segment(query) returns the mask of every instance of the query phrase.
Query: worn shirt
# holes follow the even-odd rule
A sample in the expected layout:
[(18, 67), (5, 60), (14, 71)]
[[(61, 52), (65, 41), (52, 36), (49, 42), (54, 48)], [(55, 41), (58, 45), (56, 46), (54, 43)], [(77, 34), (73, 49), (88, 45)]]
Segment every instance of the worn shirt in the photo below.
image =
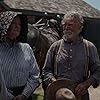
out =
[(22, 95), (23, 94), (27, 97), (32, 93), (38, 84), (39, 73), (39, 69), (35, 58), (34, 55), (33, 51), (30, 46), (26, 43), (16, 43), (12, 46), (9, 44), (5, 42), (0, 44), (0, 65), (4, 76), (6, 87), (7, 85), (7, 88), (19, 87), (20, 86), (25, 86), (25, 90), (24, 88)]
[[(44, 80), (46, 84), (49, 84), (50, 80), (50, 78), (54, 77), (53, 75), (55, 74), (54, 66), (55, 61), (54, 57), (55, 53), (54, 52), (57, 47), (62, 40), (62, 42), (61, 47), (58, 54), (56, 63), (57, 67), (57, 78), (67, 78), (72, 80), (78, 83), (80, 83), (84, 81), (84, 67), (86, 62), (85, 51), (83, 40), (83, 38), (79, 38), (81, 39), (79, 40), (78, 41), (74, 43), (70, 43), (66, 41), (63, 39), (58, 41), (53, 44), (52, 45), (48, 51), (45, 62), (43, 70)], [(96, 47), (95, 48), (94, 44), (88, 41), (89, 47), (89, 63), (90, 77), (96, 79), (98, 82), (100, 79), (100, 62)]]

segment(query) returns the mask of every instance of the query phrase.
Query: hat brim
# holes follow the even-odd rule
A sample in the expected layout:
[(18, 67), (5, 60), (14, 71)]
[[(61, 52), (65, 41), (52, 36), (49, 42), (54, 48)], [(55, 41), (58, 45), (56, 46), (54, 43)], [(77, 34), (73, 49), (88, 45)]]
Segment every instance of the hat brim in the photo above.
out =
[(59, 80), (55, 81), (48, 86), (46, 90), (46, 100), (55, 100), (55, 95), (58, 89), (63, 88), (67, 88), (73, 92), (74, 94), (74, 90), (77, 84), (71, 80), (67, 79), (57, 79)]

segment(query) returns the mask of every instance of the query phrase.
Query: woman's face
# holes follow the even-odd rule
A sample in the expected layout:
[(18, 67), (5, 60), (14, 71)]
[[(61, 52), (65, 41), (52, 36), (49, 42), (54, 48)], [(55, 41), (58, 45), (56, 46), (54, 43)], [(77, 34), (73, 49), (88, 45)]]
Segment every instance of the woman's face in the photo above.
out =
[(21, 21), (19, 17), (20, 16), (16, 16), (13, 20), (9, 28), (8, 27), (7, 36), (10, 40), (17, 40), (15, 39), (19, 36), (21, 29)]

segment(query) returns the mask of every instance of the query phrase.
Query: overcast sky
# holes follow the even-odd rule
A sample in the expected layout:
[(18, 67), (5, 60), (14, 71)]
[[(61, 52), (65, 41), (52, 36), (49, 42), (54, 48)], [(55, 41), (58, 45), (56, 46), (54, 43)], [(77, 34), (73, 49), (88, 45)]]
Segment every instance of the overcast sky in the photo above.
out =
[(100, 0), (82, 0), (84, 1), (91, 5), (95, 8), (99, 10), (100, 10)]

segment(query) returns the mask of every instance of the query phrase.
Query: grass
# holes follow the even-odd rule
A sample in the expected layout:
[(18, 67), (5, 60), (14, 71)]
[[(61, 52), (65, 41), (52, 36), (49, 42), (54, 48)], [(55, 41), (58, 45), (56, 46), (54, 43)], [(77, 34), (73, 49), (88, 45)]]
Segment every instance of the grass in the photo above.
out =
[(42, 84), (40, 84), (40, 86), (34, 91), (33, 96), (33, 100), (43, 100), (44, 96), (43, 87), (42, 89)]

